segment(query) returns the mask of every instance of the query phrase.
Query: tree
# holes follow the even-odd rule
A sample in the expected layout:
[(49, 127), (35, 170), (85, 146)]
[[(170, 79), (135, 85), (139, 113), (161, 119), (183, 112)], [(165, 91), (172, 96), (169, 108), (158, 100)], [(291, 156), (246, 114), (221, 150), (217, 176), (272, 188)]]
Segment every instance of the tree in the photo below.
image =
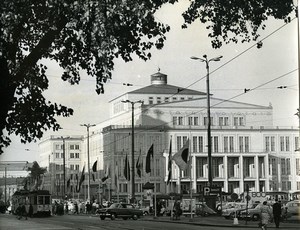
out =
[[(44, 168), (40, 167), (38, 163), (35, 161), (34, 160), (32, 167), (29, 167), (27, 171), (29, 171), (30, 172), (28, 178), (27, 178), (30, 182), (29, 184), (34, 186), (31, 186), (33, 190), (38, 190), (38, 188), (41, 184), (42, 183), (41, 179), (41, 175), (43, 175), (47, 172), (46, 168)], [(27, 187), (28, 185), (28, 181), (27, 181), (25, 186), (23, 187)]]
[[(289, 14), (296, 8), (293, 3), (293, 0), (230, 0), (226, 1), (222, 0), (196, 0), (191, 2), (189, 8), (183, 13), (184, 23), (181, 27), (185, 28), (194, 21), (199, 20), (207, 25), (206, 29), (210, 30), (208, 36), (212, 38), (212, 48), (220, 48), (224, 43), (235, 42), (233, 43), (242, 42), (258, 41), (259, 37), (260, 29), (264, 30), (266, 27), (265, 23), (271, 16), (277, 19), (285, 20), (287, 22), (291, 21)], [(257, 47), (260, 48), (262, 44), (259, 41)]]
[[(48, 101), (44, 98), (43, 93), (48, 87), (48, 80), (46, 74), (47, 67), (40, 62), (45, 59), (56, 61), (64, 70), (61, 79), (72, 84), (80, 84), (80, 70), (86, 71), (88, 75), (95, 78), (96, 84), (96, 92), (100, 94), (104, 93), (104, 85), (108, 79), (111, 79), (114, 66), (113, 59), (120, 57), (127, 62), (132, 60), (133, 53), (143, 60), (151, 59), (151, 47), (162, 48), (166, 39), (165, 34), (170, 30), (169, 26), (156, 21), (153, 14), (165, 3), (174, 3), (178, 0), (42, 0), (1, 0), (0, 5), (0, 95), (1, 99), (0, 120), (0, 155), (3, 151), (3, 147), (8, 146), (10, 142), (9, 135), (13, 133), (20, 136), (23, 143), (34, 141), (42, 137), (44, 132), (51, 129), (57, 131), (60, 127), (55, 116), (70, 116), (74, 113), (71, 108)], [(207, 29), (211, 31), (208, 36), (212, 38), (212, 47), (217, 48), (222, 47), (222, 42), (239, 42), (238, 37), (243, 42), (256, 41), (259, 36), (259, 29), (265, 29), (264, 23), (269, 16), (289, 21), (289, 13), (293, 11), (294, 7), (292, 0), (227, 0), (195, 0), (190, 2), (190, 6), (183, 15), (185, 21), (182, 27), (185, 28), (197, 19), (207, 24)]]
[(169, 30), (168, 26), (155, 21), (153, 14), (166, 0), (157, 0), (153, 1), (145, 0), (138, 1), (132, 0), (15, 0), (1, 0), (0, 5), (0, 67), (1, 71), (0, 84), (1, 109), (0, 114), (0, 153), (4, 152), (3, 147), (8, 146), (11, 141), (8, 136), (13, 133), (20, 136), (23, 143), (30, 142), (42, 137), (44, 131), (51, 129), (57, 131), (60, 127), (56, 120), (56, 116), (72, 116), (73, 109), (47, 101), (42, 94), (48, 87), (48, 80), (46, 76), (47, 66), (42, 64), (41, 60), (48, 59), (58, 62), (63, 69), (62, 80), (68, 81), (72, 84), (78, 84), (80, 80), (80, 70), (86, 71), (90, 76), (95, 78), (96, 84), (96, 90), (98, 94), (104, 93), (103, 84), (110, 78), (114, 66), (113, 59), (119, 57), (127, 61), (132, 60), (132, 53), (145, 60), (151, 57), (150, 49), (154, 46), (159, 49), (163, 47), (165, 39), (165, 33)]

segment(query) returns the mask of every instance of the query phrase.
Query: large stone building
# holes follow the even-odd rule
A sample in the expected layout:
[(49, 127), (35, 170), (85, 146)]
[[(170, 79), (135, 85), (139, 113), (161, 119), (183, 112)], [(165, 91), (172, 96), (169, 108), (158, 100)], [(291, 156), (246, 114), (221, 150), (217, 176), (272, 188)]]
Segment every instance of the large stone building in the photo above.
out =
[[(110, 195), (127, 198), (131, 191), (131, 182), (126, 180), (124, 174), (124, 163), (126, 156), (129, 160), (131, 168), (137, 166), (131, 164), (132, 148), (131, 137), (132, 131), (131, 126), (133, 111), (134, 113), (134, 146), (135, 164), (139, 156), (145, 167), (145, 158), (148, 150), (153, 143), (154, 149), (154, 159), (151, 163), (151, 173), (146, 174), (144, 170), (140, 178), (135, 172), (135, 192), (137, 200), (144, 195), (142, 185), (148, 182), (154, 183), (157, 193), (162, 194), (170, 192), (189, 192), (191, 187), (193, 192), (201, 193), (208, 181), (207, 140), (207, 98), (205, 93), (167, 84), (167, 75), (159, 72), (151, 76), (151, 84), (146, 87), (126, 93), (110, 101), (110, 119), (93, 127), (90, 137), (91, 145), (96, 147), (90, 149), (91, 164), (97, 159), (101, 162), (100, 168), (106, 170), (110, 178), (105, 183)], [(272, 105), (262, 106), (211, 97), (212, 170), (213, 184), (222, 188), (224, 192), (242, 194), (247, 186), (252, 192), (281, 191), (292, 192), (300, 190), (300, 165), (299, 144), (299, 129), (295, 127), (283, 128), (273, 126)], [(170, 141), (173, 155), (183, 146), (187, 139), (190, 139), (191, 169), (180, 171), (173, 161), (171, 186), (166, 185), (167, 166)], [(85, 157), (80, 163), (88, 162)], [(86, 146), (86, 137), (84, 141), (81, 145)], [(137, 102), (143, 100), (142, 104)], [(86, 153), (81, 156), (86, 157)]]

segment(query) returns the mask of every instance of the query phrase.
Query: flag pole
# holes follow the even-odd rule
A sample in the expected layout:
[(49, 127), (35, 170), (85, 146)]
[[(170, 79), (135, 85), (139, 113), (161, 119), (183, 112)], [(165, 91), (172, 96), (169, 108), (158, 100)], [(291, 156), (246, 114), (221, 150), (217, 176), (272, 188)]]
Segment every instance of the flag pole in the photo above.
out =
[[(191, 215), (191, 219), (193, 219), (192, 206), (192, 162), (191, 149), (189, 145), (189, 150), (190, 150), (189, 153), (189, 159), (190, 175), (190, 201)], [(190, 146), (191, 145), (191, 141), (190, 140), (189, 144)]]
[(155, 214), (154, 218), (157, 218), (157, 206), (156, 202), (157, 204), (156, 189), (156, 169), (155, 154), (153, 150), (153, 157), (154, 173), (154, 206)]
[(118, 182), (119, 172), (118, 168), (119, 162), (119, 153), (117, 153), (117, 163), (116, 167), (117, 165), (116, 169), (115, 174), (116, 172), (116, 178), (115, 176), (116, 181), (115, 184), (116, 182), (117, 196), (117, 201), (119, 204), (119, 180)]

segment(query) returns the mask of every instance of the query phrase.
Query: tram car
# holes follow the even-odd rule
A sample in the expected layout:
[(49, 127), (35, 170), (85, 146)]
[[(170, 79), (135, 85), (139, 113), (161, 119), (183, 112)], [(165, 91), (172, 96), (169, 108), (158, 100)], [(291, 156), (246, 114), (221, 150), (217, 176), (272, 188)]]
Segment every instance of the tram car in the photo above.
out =
[(51, 206), (52, 202), (51, 201), (51, 195), (49, 191), (47, 190), (39, 190), (33, 191), (23, 190), (19, 190), (21, 191), (16, 191), (12, 196), (12, 208), (11, 210), (13, 214), (17, 214), (17, 208), (21, 205), (25, 204), (26, 210), (28, 214), (30, 204), (32, 205), (33, 209), (33, 215), (36, 216), (50, 216), (51, 214), (52, 207)]

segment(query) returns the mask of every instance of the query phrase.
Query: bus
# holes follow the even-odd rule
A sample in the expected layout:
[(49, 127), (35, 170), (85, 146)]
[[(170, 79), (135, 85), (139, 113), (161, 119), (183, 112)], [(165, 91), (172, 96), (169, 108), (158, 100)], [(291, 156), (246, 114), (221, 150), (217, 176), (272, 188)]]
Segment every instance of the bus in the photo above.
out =
[(23, 190), (19, 190), (21, 191), (16, 191), (12, 196), (12, 206), (11, 211), (13, 214), (17, 214), (16, 211), (19, 205), (25, 204), (26, 210), (28, 212), (30, 204), (33, 206), (33, 215), (36, 216), (50, 216), (51, 214), (52, 207), (51, 196), (50, 192), (47, 190), (39, 190), (33, 191)]

